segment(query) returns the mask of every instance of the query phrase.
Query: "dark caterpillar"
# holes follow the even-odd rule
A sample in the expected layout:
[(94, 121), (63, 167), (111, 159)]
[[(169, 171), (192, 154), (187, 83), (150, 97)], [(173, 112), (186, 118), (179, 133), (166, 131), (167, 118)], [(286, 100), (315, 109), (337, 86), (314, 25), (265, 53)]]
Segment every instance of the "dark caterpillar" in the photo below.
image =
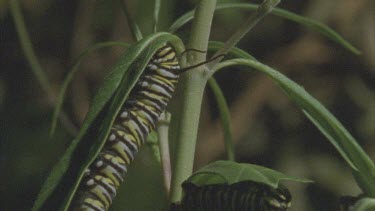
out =
[(172, 205), (172, 211), (286, 211), (291, 205), (291, 194), (285, 187), (281, 186), (275, 189), (265, 184), (249, 181), (241, 182), (230, 185), (221, 184), (215, 185), (208, 185), (199, 187), (191, 183), (184, 183), (183, 188), (185, 194), (180, 204)]
[(109, 135), (103, 148), (93, 163), (91, 163), (80, 183), (78, 190), (73, 199), (73, 203), (68, 210), (103, 211), (108, 210), (111, 203), (121, 182), (122, 182), (129, 166), (141, 146), (145, 141), (148, 135), (155, 127), (161, 113), (165, 111), (167, 105), (172, 96), (181, 71), (174, 49), (170, 45), (166, 45), (157, 50), (149, 62), (143, 74), (130, 94), (116, 118)]

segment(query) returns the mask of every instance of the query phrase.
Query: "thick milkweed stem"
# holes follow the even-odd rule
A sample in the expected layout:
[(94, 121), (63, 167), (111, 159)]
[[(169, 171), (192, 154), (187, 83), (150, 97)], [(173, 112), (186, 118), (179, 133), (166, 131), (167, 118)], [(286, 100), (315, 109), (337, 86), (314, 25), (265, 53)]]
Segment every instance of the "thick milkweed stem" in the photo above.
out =
[[(174, 126), (174, 136), (172, 141), (175, 141), (176, 146), (172, 149), (173, 155), (172, 172), (172, 178), (170, 202), (176, 202), (180, 200), (182, 195), (181, 183), (185, 180), (192, 174), (194, 157), (201, 106), (204, 89), (207, 81), (204, 76), (204, 66), (199, 66), (189, 71), (188, 71), (182, 75), (176, 94), (178, 104), (172, 118), (172, 126)], [(198, 49), (202, 51), (207, 51), (208, 43), (213, 15), (216, 5), (216, 0), (201, 0), (198, 4), (196, 10), (194, 20), (192, 24), (192, 31), (189, 43), (188, 48), (193, 49)], [(187, 60), (188, 64), (192, 65), (206, 61), (206, 53), (191, 52)]]

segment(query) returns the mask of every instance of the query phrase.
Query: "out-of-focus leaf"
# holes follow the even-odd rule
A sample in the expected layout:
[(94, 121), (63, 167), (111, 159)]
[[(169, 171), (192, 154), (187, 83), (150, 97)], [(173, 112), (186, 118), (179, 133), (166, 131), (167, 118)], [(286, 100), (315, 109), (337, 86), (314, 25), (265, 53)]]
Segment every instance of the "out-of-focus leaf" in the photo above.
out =
[(13, 18), (22, 49), (29, 64), (31, 68), (31, 70), (35, 76), (43, 91), (51, 98), (54, 94), (52, 91), (50, 83), (47, 76), (43, 70), (36, 56), (33, 46), (26, 28), (23, 15), (20, 8), (20, 4), (18, 0), (9, 1), (10, 10)]
[(161, 162), (161, 157), (159, 147), (158, 135), (156, 131), (152, 131), (147, 138), (147, 142), (146, 143), (149, 147), (153, 153), (155, 157), (158, 162)]
[(111, 42), (106, 42), (98, 43), (92, 46), (85, 49), (78, 57), (73, 64), (71, 69), (65, 79), (62, 85), (56, 104), (53, 114), (50, 132), (50, 137), (52, 137), (55, 131), (59, 114), (60, 114), (65, 98), (65, 96), (67, 89), (75, 74), (78, 70), (78, 68), (84, 58), (94, 51), (101, 48), (106, 47), (118, 46), (127, 47), (129, 46), (129, 44), (121, 42), (113, 42), (109, 41)]
[[(361, 52), (328, 26), (324, 24), (319, 22), (296, 14), (279, 8), (274, 8), (271, 13), (272, 14), (282, 18), (285, 18), (294, 22), (298, 23), (311, 29), (322, 34), (331, 40), (341, 45), (345, 48), (356, 54), (360, 54)], [(242, 3), (222, 3), (217, 5), (216, 10), (231, 9), (243, 9), (255, 11), (258, 7), (258, 4)], [(189, 11), (176, 20), (169, 28), (169, 32), (173, 33), (186, 23), (192, 20), (195, 11)]]
[(238, 163), (230, 161), (217, 161), (202, 168), (193, 174), (187, 181), (196, 185), (201, 186), (217, 184), (226, 184), (230, 185), (236, 183), (244, 181), (251, 181), (266, 184), (275, 188), (277, 188), (280, 181), (283, 180), (288, 180), (298, 182), (312, 182), (311, 180), (303, 179), (295, 177), (289, 176), (271, 169), (261, 166), (250, 164), (242, 163)]
[(178, 53), (183, 52), (183, 45), (180, 39), (173, 35), (166, 33), (158, 33), (150, 36), (144, 39), (140, 42), (130, 47), (119, 60), (107, 78), (106, 78), (94, 99), (80, 131), (77, 137), (71, 143), (63, 157), (54, 168), (43, 186), (34, 206), (32, 210), (66, 210), (68, 207), (83, 175), (84, 171), (95, 158), (104, 144), (116, 115), (140, 76), (143, 72), (149, 60), (159, 47), (167, 42), (171, 43), (175, 48)]

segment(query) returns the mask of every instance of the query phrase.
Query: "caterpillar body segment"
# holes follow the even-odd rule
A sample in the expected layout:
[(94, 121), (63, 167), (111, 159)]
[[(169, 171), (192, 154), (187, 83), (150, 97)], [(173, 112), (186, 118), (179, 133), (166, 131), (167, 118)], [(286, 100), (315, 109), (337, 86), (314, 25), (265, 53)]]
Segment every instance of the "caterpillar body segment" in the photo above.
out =
[(287, 211), (291, 204), (291, 194), (285, 187), (281, 186), (278, 188), (274, 188), (268, 185), (250, 181), (243, 181), (231, 185), (223, 184), (219, 184), (200, 186), (200, 187), (188, 182), (183, 183), (184, 196), (181, 203), (172, 205), (172, 211), (194, 211), (198, 210), (205, 211)]

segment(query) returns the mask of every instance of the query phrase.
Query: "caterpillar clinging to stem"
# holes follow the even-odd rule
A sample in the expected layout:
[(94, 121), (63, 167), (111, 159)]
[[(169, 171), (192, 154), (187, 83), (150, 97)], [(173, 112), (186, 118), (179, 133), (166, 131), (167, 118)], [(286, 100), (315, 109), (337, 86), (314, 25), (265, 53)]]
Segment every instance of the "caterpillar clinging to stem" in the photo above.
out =
[(185, 68), (180, 67), (175, 51), (171, 45), (167, 44), (156, 51), (147, 65), (145, 70), (130, 93), (128, 98), (117, 115), (104, 145), (95, 160), (91, 163), (86, 171), (77, 191), (73, 197), (73, 201), (68, 210), (83, 210), (104, 211), (108, 209), (112, 202), (118, 188), (123, 181), (128, 167), (133, 160), (140, 147), (142, 146), (150, 132), (154, 130), (161, 114), (165, 111), (166, 107), (172, 96), (181, 73), (204, 64), (224, 55), (222, 55), (201, 63)]

